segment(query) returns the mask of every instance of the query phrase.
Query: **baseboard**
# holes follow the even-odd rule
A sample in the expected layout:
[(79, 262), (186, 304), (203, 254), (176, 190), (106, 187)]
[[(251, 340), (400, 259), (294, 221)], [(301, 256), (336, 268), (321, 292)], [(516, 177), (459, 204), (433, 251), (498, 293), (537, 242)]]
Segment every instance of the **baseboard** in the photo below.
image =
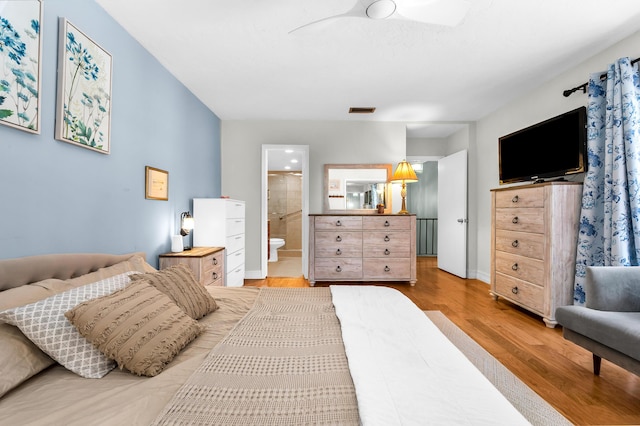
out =
[(485, 282), (486, 284), (490, 284), (490, 275), (486, 273), (479, 271), (475, 271), (475, 279)]
[(248, 271), (250, 270), (245, 270), (245, 279), (263, 279), (267, 278), (263, 275), (262, 275), (260, 270)]

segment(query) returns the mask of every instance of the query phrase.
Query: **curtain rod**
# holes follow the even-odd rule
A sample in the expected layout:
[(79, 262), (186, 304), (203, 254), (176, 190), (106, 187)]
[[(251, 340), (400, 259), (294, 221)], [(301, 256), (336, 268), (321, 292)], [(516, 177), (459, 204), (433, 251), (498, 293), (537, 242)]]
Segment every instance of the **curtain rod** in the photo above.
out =
[[(564, 97), (568, 97), (572, 94), (578, 90), (582, 90), (584, 94), (585, 93), (586, 93), (588, 85), (588, 82), (587, 82), (580, 85), (571, 89), (568, 89), (563, 91), (563, 95)], [(638, 62), (640, 61), (640, 58), (637, 58), (631, 61), (631, 65), (633, 65)], [(600, 80), (604, 80), (608, 74), (604, 73), (600, 75)]]

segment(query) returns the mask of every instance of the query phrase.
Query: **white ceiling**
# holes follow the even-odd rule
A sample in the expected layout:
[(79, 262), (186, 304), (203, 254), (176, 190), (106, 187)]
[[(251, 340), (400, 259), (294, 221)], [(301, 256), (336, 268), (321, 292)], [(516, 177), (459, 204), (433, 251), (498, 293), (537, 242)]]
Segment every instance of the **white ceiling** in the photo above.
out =
[[(134, 0), (96, 0), (100, 5), (222, 120), (368, 120), (416, 123), (475, 121), (640, 29), (640, 0), (470, 0), (470, 10), (460, 25), (454, 28), (397, 20), (374, 20), (366, 18), (346, 18), (309, 27), (289, 35), (290, 30), (308, 22), (349, 11), (357, 0)], [(430, 137), (443, 137), (448, 130), (434, 126), (418, 126)], [(378, 108), (373, 115), (348, 115), (350, 106)], [(423, 134), (410, 132), (408, 136), (419, 137)]]

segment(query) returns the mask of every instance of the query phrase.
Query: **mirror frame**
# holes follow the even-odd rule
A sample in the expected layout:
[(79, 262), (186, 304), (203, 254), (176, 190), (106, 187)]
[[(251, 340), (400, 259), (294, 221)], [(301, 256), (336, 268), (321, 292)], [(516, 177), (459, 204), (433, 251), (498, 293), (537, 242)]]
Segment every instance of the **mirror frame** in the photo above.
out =
[(368, 169), (373, 169), (377, 170), (381, 169), (386, 170), (386, 182), (385, 197), (386, 203), (384, 213), (387, 214), (392, 214), (392, 186), (390, 182), (392, 175), (392, 164), (324, 164), (324, 182), (323, 209), (325, 214), (377, 214), (377, 208), (367, 209), (330, 209), (329, 202), (329, 171), (332, 169), (357, 169), (361, 170)]

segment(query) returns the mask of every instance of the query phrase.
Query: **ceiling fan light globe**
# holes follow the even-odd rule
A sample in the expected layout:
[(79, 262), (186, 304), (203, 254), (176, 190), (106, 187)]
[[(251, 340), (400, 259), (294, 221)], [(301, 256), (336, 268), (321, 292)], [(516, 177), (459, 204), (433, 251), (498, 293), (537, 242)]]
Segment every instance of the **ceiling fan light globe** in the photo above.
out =
[(366, 10), (366, 13), (369, 18), (376, 19), (385, 19), (391, 16), (395, 13), (396, 9), (396, 3), (392, 0), (376, 0), (369, 5)]

